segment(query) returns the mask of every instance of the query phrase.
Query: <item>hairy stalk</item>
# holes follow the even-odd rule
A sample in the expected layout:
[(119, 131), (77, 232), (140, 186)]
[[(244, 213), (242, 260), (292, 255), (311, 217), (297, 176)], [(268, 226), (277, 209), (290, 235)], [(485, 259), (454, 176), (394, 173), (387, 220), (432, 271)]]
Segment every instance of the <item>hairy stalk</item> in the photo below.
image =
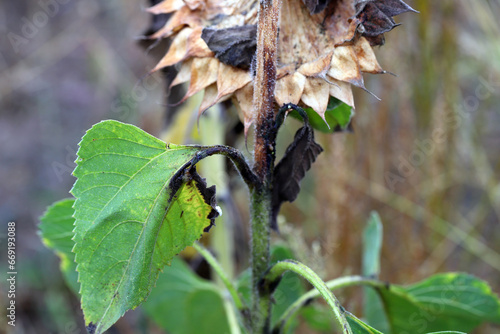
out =
[(243, 311), (246, 309), (246, 305), (240, 297), (235, 286), (232, 283), (221, 266), (212, 254), (202, 245), (198, 242), (194, 242), (193, 246), (200, 255), (202, 255), (222, 281), (232, 298), (234, 302), (235, 306), (238, 310)]
[(260, 3), (257, 36), (256, 69), (256, 75), (254, 81), (254, 91), (253, 106), (257, 115), (255, 123), (254, 164), (253, 169), (260, 181), (258, 186), (251, 190), (251, 212), (252, 216), (251, 227), (252, 297), (251, 330), (252, 334), (267, 334), (270, 329), (270, 294), (259, 290), (259, 282), (269, 267), (269, 255), (271, 212), (271, 199), (272, 173), (275, 156), (274, 152), (275, 148), (276, 131), (274, 126), (275, 102), (274, 91), (275, 87), (278, 34), (281, 0), (261, 0)]

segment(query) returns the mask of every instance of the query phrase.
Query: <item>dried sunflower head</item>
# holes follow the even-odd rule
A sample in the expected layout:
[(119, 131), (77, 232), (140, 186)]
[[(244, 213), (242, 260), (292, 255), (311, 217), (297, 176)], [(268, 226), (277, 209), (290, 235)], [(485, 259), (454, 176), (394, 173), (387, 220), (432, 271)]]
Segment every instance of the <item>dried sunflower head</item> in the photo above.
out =
[[(405, 12), (414, 10), (401, 0), (285, 0), (282, 5), (278, 49), (278, 71), (275, 92), (276, 102), (280, 105), (285, 103), (302, 104), (310, 107), (323, 117), (331, 96), (354, 108), (351, 84), (364, 89), (362, 73), (383, 73), (371, 47), (384, 44), (384, 34), (397, 26), (392, 17)], [(170, 18), (164, 26), (149, 37), (154, 39), (173, 38), (169, 50), (153, 71), (180, 63), (180, 68), (172, 86), (190, 81), (184, 100), (204, 89), (204, 96), (199, 110), (199, 114), (218, 102), (232, 98), (240, 111), (247, 131), (254, 119), (252, 106), (253, 90), (252, 61), (256, 48), (256, 28), (259, 4), (258, 0), (165, 0), (148, 10), (155, 15), (171, 13)]]

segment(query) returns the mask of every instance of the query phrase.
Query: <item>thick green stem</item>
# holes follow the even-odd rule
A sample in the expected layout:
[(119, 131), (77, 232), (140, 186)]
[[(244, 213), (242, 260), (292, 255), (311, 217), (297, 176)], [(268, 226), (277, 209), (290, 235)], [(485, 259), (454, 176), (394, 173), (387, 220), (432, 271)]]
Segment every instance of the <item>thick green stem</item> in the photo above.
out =
[[(341, 288), (360, 285), (361, 286), (370, 286), (376, 288), (380, 288), (386, 285), (384, 282), (374, 279), (361, 276), (346, 276), (329, 281), (325, 283), (328, 289), (332, 291)], [(303, 295), (294, 302), (283, 314), (278, 321), (276, 326), (283, 329), (283, 332), (286, 332), (286, 325), (288, 320), (303, 306), (309, 301), (322, 295), (318, 289), (312, 289)]]
[(252, 243), (252, 295), (251, 324), (252, 334), (265, 334), (269, 332), (270, 304), (270, 294), (263, 294), (259, 286), (260, 281), (269, 266), (270, 250), (269, 251), (270, 229), (270, 219), (271, 215), (270, 208), (270, 191), (264, 187), (258, 187), (252, 191), (251, 197), (252, 201), (251, 205), (252, 223), (251, 237)]
[[(296, 273), (305, 278), (312, 285), (316, 288), (317, 293), (323, 297), (333, 312), (337, 320), (341, 327), (344, 334), (353, 334), (344, 314), (344, 310), (325, 282), (312, 270), (303, 264), (296, 261), (287, 260), (276, 263), (268, 272), (262, 284), (265, 290), (271, 289), (279, 280), (286, 271), (291, 271)], [(281, 323), (282, 326), (285, 323)]]

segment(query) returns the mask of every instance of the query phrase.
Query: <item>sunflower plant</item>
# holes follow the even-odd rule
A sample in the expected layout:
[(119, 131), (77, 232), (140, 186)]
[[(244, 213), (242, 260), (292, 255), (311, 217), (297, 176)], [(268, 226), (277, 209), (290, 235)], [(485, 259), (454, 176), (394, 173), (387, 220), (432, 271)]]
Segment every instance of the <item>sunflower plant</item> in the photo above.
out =
[[(253, 126), (253, 161), (249, 162), (238, 149), (222, 145), (211, 146), (168, 144), (132, 125), (110, 120), (100, 122), (87, 131), (79, 144), (77, 164), (73, 174), (77, 179), (70, 193), (75, 197), (54, 203), (40, 220), (41, 239), (61, 257), (61, 269), (70, 287), (79, 295), (88, 333), (103, 333), (128, 311), (142, 304), (145, 313), (169, 333), (248, 333), (257, 334), (298, 332), (298, 315), (306, 326), (321, 332), (351, 334), (386, 333), (467, 333), (484, 322), (500, 322), (500, 301), (485, 282), (467, 274), (453, 273), (439, 274), (407, 287), (379, 281), (379, 254), (382, 241), (382, 224), (377, 214), (373, 212), (365, 229), (363, 267), (361, 275), (341, 277), (326, 282), (306, 264), (298, 262), (284, 245), (271, 245), (271, 230), (278, 230), (277, 219), (282, 203), (295, 201), (299, 192), (301, 180), (323, 150), (314, 137), (314, 130), (330, 132), (348, 127), (354, 108), (352, 85), (364, 89), (363, 73), (385, 74), (375, 57), (372, 47), (384, 44), (384, 35), (398, 25), (393, 17), (414, 10), (401, 0), (164, 0), (148, 9), (151, 14), (168, 16), (166, 23), (147, 37), (155, 40), (170, 39), (171, 46), (153, 71), (176, 65), (179, 69), (171, 86), (188, 83), (184, 101), (200, 91), (204, 92), (198, 115), (217, 103), (229, 100), (237, 107), (246, 135)], [(234, 279), (208, 249), (197, 241), (215, 226), (215, 220), (221, 213), (215, 190), (197, 173), (197, 163), (213, 155), (222, 155), (230, 160), (248, 188), (251, 218), (250, 267)], [(204, 258), (218, 278), (218, 284), (201, 278), (175, 256), (191, 245)], [(365, 286), (364, 317), (357, 317), (342, 305), (332, 292), (350, 286)], [(280, 161), (276, 163), (276, 135), (288, 114), (304, 122)], [(325, 303), (311, 302), (320, 296)], [(312, 288), (306, 292), (305, 280)]]

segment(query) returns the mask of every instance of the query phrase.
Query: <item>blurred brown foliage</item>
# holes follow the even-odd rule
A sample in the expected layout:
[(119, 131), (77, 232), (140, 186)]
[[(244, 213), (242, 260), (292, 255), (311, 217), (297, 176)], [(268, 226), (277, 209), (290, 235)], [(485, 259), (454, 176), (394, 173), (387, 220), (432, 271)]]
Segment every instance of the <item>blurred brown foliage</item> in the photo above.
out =
[[(500, 61), (500, 29), (495, 19), (500, 15), (500, 1), (435, 1), (416, 0), (408, 2), (420, 15), (406, 14), (396, 19), (404, 25), (387, 34), (386, 45), (376, 50), (378, 59), (384, 69), (399, 75), (365, 75), (365, 86), (383, 99), (380, 103), (361, 90), (356, 91), (356, 114), (352, 134), (316, 135), (324, 150), (303, 182), (303, 191), (295, 203), (283, 205), (283, 217), (295, 229), (282, 232), (291, 235), (302, 229), (294, 247), (309, 248), (310, 256), (325, 278), (359, 272), (362, 230), (371, 210), (378, 210), (383, 221), (385, 241), (382, 254), (382, 278), (396, 283), (411, 283), (438, 271), (466, 271), (488, 281), (496, 291), (500, 292), (500, 127)], [(84, 131), (100, 120), (111, 118), (136, 124), (158, 136), (165, 125), (164, 86), (161, 76), (145, 76), (155, 62), (134, 40), (148, 26), (149, 16), (140, 10), (146, 3), (134, 1), (46, 0), (39, 2), (4, 1), (0, 3), (0, 130), (0, 221), (17, 221), (19, 254), (18, 323), (14, 333), (84, 333), (78, 302), (65, 287), (58, 270), (58, 261), (41, 243), (37, 235), (38, 218), (50, 203), (66, 196), (74, 180), (71, 174), (77, 144)], [(137, 333), (143, 327), (153, 334), (156, 329), (138, 312), (131, 312), (110, 333)], [(347, 308), (359, 301), (358, 294), (349, 290), (344, 295)], [(498, 333), (498, 327), (486, 326), (476, 333)], [(246, 205), (245, 196), (236, 195), (242, 206)]]

